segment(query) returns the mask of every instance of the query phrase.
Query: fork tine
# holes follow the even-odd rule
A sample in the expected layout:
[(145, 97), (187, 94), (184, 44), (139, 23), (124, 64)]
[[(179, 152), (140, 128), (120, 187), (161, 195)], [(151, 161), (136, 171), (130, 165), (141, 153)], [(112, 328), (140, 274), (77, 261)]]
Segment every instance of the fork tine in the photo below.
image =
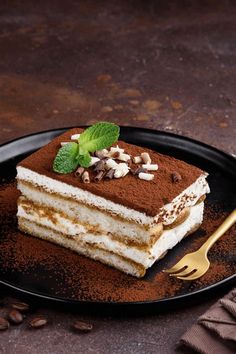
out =
[(206, 270), (198, 270), (194, 273), (188, 276), (184, 277), (180, 276), (181, 277), (176, 277), (179, 279), (191, 281), (199, 278), (207, 272), (207, 268)]
[(181, 271), (182, 268), (184, 268), (184, 266), (178, 267), (177, 264), (171, 268), (164, 270), (163, 271), (163, 272), (170, 273), (175, 273)]
[(174, 274), (170, 274), (170, 276), (177, 277), (179, 278), (180, 277), (186, 276), (191, 273), (194, 269), (195, 268), (190, 268), (188, 265), (187, 268), (180, 272)]
[(173, 267), (165, 270), (163, 270), (163, 272), (170, 273), (175, 273), (179, 271), (186, 266), (184, 259), (184, 256), (180, 261), (176, 263)]

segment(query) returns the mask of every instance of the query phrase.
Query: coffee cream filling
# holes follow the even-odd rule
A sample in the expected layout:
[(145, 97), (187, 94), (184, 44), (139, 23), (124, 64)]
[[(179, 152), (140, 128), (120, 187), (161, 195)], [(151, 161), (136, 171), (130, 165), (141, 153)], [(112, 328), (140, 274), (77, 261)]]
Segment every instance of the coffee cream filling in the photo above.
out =
[(105, 251), (111, 252), (119, 256), (136, 263), (145, 268), (148, 268), (168, 250), (172, 248), (187, 234), (194, 228), (201, 224), (203, 216), (204, 202), (199, 203), (189, 208), (189, 213), (186, 219), (180, 224), (171, 229), (164, 230), (159, 238), (153, 245), (146, 249), (132, 245), (128, 245), (112, 237), (112, 235), (102, 233), (98, 234), (87, 231), (85, 233), (73, 234), (75, 235), (68, 234), (68, 230), (72, 228), (77, 232), (81, 226), (73, 223), (68, 219), (66, 220), (61, 216), (54, 215), (53, 218), (44, 213), (43, 211), (38, 213), (31, 209), (23, 207), (24, 201), (19, 201), (18, 210), (18, 214), (19, 226), (22, 220), (44, 229), (50, 230), (50, 233), (57, 235), (60, 240), (68, 240), (73, 241), (74, 244), (78, 244), (85, 248), (88, 245), (93, 246)]
[[(94, 232), (107, 232), (107, 230), (114, 235), (129, 242), (134, 242), (142, 244), (149, 244), (151, 239), (152, 240), (159, 236), (159, 233), (162, 232), (162, 224), (156, 224), (153, 228), (146, 227), (128, 220), (123, 219), (105, 212), (103, 211), (81, 203), (72, 199), (68, 199), (59, 195), (47, 193), (41, 188), (40, 189), (29, 183), (18, 180), (18, 188), (25, 197), (30, 201), (41, 206), (42, 209), (46, 207), (53, 209), (62, 214), (66, 217), (76, 221), (76, 222), (89, 228)], [(74, 229), (68, 234), (78, 233)]]
[(18, 218), (19, 225), (19, 229), (26, 233), (51, 242), (55, 243), (72, 250), (80, 254), (101, 262), (105, 264), (113, 267), (121, 271), (132, 275), (137, 277), (141, 277), (145, 275), (146, 269), (142, 266), (125, 258), (111, 252), (100, 249), (92, 245), (78, 243), (72, 238), (61, 237), (61, 235), (55, 231), (44, 227), (23, 218)]
[[(94, 210), (89, 207), (74, 202), (70, 202), (60, 197), (40, 191), (26, 183), (19, 181), (19, 188), (23, 194), (18, 201), (18, 214), (23, 213), (42, 221), (43, 219), (47, 226), (71, 236), (78, 235), (82, 233), (91, 232), (95, 234), (103, 233), (104, 234), (109, 234), (112, 238), (117, 239), (129, 245), (136, 245), (140, 247), (147, 248), (153, 244), (162, 235), (163, 229), (170, 229), (182, 223), (189, 216), (189, 207), (183, 210), (172, 224), (163, 226), (161, 222), (148, 230), (135, 223), (128, 222), (120, 220), (115, 220), (108, 214), (98, 211), (94, 219)], [(198, 202), (205, 200), (202, 196)]]
[(63, 197), (69, 198), (82, 204), (97, 208), (102, 211), (105, 211), (113, 216), (115, 215), (132, 222), (150, 227), (153, 226), (160, 221), (164, 224), (171, 224), (185, 207), (193, 206), (201, 196), (209, 192), (209, 187), (206, 180), (207, 174), (203, 174), (191, 185), (187, 188), (169, 203), (164, 206), (156, 216), (152, 217), (146, 214), (109, 200), (82, 189), (51, 178), (23, 167), (19, 166), (17, 168), (17, 179), (23, 181), (32, 183), (36, 188), (41, 187), (45, 192), (57, 194)]

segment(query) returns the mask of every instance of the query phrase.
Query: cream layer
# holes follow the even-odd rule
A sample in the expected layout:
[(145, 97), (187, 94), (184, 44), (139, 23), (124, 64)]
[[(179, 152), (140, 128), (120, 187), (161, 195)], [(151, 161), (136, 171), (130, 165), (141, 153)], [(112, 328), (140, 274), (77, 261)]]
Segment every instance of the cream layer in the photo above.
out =
[(140, 277), (145, 276), (146, 269), (133, 262), (128, 260), (108, 251), (103, 250), (90, 245), (79, 243), (75, 240), (71, 238), (62, 237), (60, 234), (53, 230), (44, 227), (28, 220), (19, 217), (19, 229), (33, 236), (52, 242), (72, 250), (80, 254), (101, 262), (133, 276)]
[(127, 220), (130, 220), (143, 225), (147, 225), (151, 226), (156, 224), (160, 219), (164, 221), (165, 224), (170, 224), (176, 219), (180, 211), (189, 206), (193, 206), (201, 196), (209, 192), (209, 187), (206, 180), (207, 174), (203, 174), (191, 185), (169, 203), (165, 205), (155, 217), (152, 217), (133, 209), (125, 207), (124, 205), (118, 204), (99, 196), (92, 194), (92, 193), (82, 189), (56, 180), (23, 167), (19, 166), (17, 168), (17, 179), (32, 183), (37, 187), (38, 186), (42, 187), (47, 193), (55, 193), (65, 197), (68, 197), (85, 204), (95, 207), (113, 215), (117, 215)]
[[(116, 235), (122, 239), (142, 244), (149, 244), (152, 235), (159, 235), (162, 230), (162, 225), (156, 224), (155, 227), (145, 227), (134, 222), (119, 218), (119, 217), (116, 218), (112, 215), (102, 210), (91, 208), (91, 206), (86, 205), (72, 199), (66, 199), (59, 195), (51, 194), (28, 183), (28, 184), (18, 179), (18, 188), (21, 192), (23, 196), (42, 207), (42, 214), (43, 212), (43, 207), (53, 208), (59, 212), (65, 214), (72, 219), (79, 220), (81, 224), (89, 224), (100, 232), (109, 232)], [(70, 231), (67, 227), (67, 233), (70, 235), (74, 235), (80, 232), (85, 232), (88, 230), (84, 230), (78, 225), (71, 225)], [(62, 229), (66, 228), (66, 222), (65, 224), (59, 222), (57, 223), (62, 224)], [(55, 216), (57, 220), (61, 216), (57, 213)]]
[(145, 249), (144, 248), (125, 244), (111, 237), (113, 235), (105, 234), (95, 234), (91, 232), (82, 233), (71, 235), (72, 232), (76, 231), (76, 224), (72, 223), (70, 219), (65, 222), (65, 218), (60, 218), (60, 214), (49, 217), (45, 214), (31, 210), (28, 210), (24, 208), (20, 201), (18, 205), (18, 218), (27, 220), (40, 226), (52, 229), (56, 232), (61, 234), (61, 237), (73, 238), (75, 242), (82, 244), (86, 247), (86, 244), (95, 246), (99, 248), (113, 253), (126, 258), (139, 264), (146, 268), (150, 267), (155, 261), (161, 257), (163, 253), (172, 248), (187, 234), (194, 228), (202, 223), (203, 215), (204, 203), (202, 202), (194, 206), (190, 207), (190, 211), (189, 215), (185, 221), (173, 228), (168, 230), (164, 230), (159, 239), (151, 246)]

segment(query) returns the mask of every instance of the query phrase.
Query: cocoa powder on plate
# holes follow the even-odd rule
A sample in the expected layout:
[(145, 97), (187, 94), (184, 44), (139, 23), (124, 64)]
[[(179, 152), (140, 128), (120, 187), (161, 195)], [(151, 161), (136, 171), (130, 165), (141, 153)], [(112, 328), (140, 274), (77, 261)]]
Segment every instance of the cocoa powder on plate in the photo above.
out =
[[(197, 290), (214, 283), (234, 274), (236, 270), (235, 261), (235, 250), (233, 246), (236, 230), (235, 226), (228, 231), (212, 248), (209, 253), (211, 264), (209, 271), (199, 280), (189, 283), (183, 282), (177, 279), (170, 278), (167, 274), (160, 272), (165, 267), (169, 267), (185, 254), (197, 249), (220, 224), (228, 213), (222, 212), (221, 207), (217, 209), (206, 203), (204, 221), (201, 229), (181, 242), (177, 251), (170, 251), (170, 256), (165, 257), (163, 261), (154, 265), (144, 278), (138, 279), (95, 261), (89, 259), (64, 248), (42, 240), (26, 235), (17, 230), (16, 203), (19, 193), (14, 182), (0, 186), (0, 220), (1, 224), (0, 247), (0, 257), (1, 279), (5, 273), (12, 274), (20, 273), (25, 286), (33, 281), (41, 285), (48, 284), (50, 293), (56, 296), (65, 297), (75, 300), (106, 301), (125, 302), (150, 301), (173, 296)], [(178, 257), (172, 257), (175, 253)]]

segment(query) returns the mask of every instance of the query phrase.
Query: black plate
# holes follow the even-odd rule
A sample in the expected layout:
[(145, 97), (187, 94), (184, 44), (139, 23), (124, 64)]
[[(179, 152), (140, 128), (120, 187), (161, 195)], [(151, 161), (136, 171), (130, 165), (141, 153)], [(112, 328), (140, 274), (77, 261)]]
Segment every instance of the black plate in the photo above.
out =
[[(190, 282), (184, 282), (164, 277), (162, 281), (168, 281), (170, 289), (166, 289), (162, 294), (159, 289), (163, 286), (160, 282), (161, 270), (175, 263), (176, 259), (199, 246), (208, 236), (207, 225), (212, 224), (213, 228), (219, 225), (224, 218), (236, 205), (235, 194), (236, 165), (235, 159), (223, 152), (202, 143), (183, 137), (169, 133), (129, 127), (121, 127), (121, 139), (139, 145), (149, 147), (159, 152), (173, 156), (202, 168), (210, 173), (208, 180), (211, 188), (211, 193), (207, 199), (205, 219), (202, 228), (176, 246), (166, 257), (151, 268), (143, 279), (139, 280), (93, 261), (77, 255), (76, 262), (83, 260), (83, 270), (77, 270), (86, 274), (86, 266), (89, 267), (89, 276), (93, 275), (98, 287), (96, 295), (89, 295), (87, 289), (92, 286), (93, 282), (73, 284), (68, 282), (67, 273), (58, 275), (58, 260), (55, 259), (55, 267), (49, 267), (45, 264), (39, 264), (35, 267), (27, 269), (15, 266), (10, 259), (15, 251), (14, 247), (18, 247), (16, 239), (9, 234), (16, 234), (16, 221), (14, 208), (10, 216), (2, 212), (1, 219), (0, 254), (0, 282), (12, 288), (27, 294), (72, 304), (86, 303), (105, 304), (144, 304), (169, 305), (182, 302), (189, 298), (194, 298), (200, 294), (204, 295), (208, 292), (234, 281), (235, 277), (235, 254), (233, 248), (233, 231), (221, 239), (217, 245), (212, 248), (209, 255), (212, 267), (219, 270), (218, 275), (211, 276), (211, 270), (200, 281)], [(16, 163), (66, 130), (67, 129), (59, 129), (39, 133), (24, 137), (0, 146), (1, 185), (0, 192), (0, 202), (4, 200), (4, 192), (10, 185), (15, 176), (15, 169)], [(54, 248), (59, 246), (49, 244), (44, 241), (34, 238), (30, 238), (21, 234), (21, 238), (26, 242), (30, 239), (41, 244), (45, 247), (51, 248), (52, 256)], [(99, 291), (99, 283), (102, 287), (108, 280), (111, 281), (110, 290)], [(5, 251), (5, 242), (12, 242), (11, 253)], [(145, 297), (142, 291), (145, 287), (150, 293)], [(61, 248), (61, 253), (72, 252)], [(178, 289), (173, 294), (170, 287)], [(157, 296), (154, 292), (156, 286)]]

